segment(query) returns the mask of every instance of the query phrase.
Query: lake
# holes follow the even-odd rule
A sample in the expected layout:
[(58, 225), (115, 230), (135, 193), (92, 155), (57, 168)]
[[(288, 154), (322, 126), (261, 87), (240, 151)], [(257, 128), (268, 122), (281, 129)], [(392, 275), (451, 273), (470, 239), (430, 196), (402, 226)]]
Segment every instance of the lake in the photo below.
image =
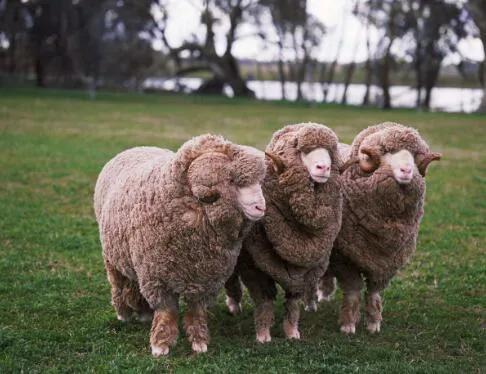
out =
[[(480, 104), (483, 93), (482, 89), (446, 87), (433, 88), (431, 102), (431, 110), (435, 111), (458, 112), (464, 112), (468, 113), (476, 111)], [(147, 78), (143, 84), (143, 88), (159, 90), (180, 91), (189, 93), (199, 88), (202, 82), (201, 78)], [(247, 84), (255, 93), (257, 98), (261, 100), (282, 100), (280, 81), (264, 81), (250, 80)], [(415, 108), (417, 90), (411, 86), (397, 85), (391, 87), (392, 107), (403, 108)], [(303, 82), (302, 87), (303, 95), (307, 101), (316, 102), (322, 102), (323, 96), (322, 84), (314, 82)], [(350, 105), (361, 105), (366, 88), (364, 84), (349, 84), (346, 102)], [(329, 102), (341, 102), (345, 84), (336, 83), (329, 86), (327, 100)], [(297, 86), (295, 82), (287, 82), (285, 86), (287, 100), (295, 101), (297, 97)], [(381, 89), (377, 86), (371, 86), (370, 95), (370, 102), (377, 104), (381, 102)], [(231, 88), (225, 86), (225, 94), (229, 97), (233, 96)]]

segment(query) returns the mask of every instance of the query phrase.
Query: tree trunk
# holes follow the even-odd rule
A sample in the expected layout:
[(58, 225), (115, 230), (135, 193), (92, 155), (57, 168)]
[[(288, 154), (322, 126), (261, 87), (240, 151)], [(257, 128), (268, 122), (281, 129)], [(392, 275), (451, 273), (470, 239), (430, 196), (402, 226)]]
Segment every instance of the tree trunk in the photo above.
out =
[(34, 63), (35, 64), (34, 69), (35, 69), (36, 81), (36, 86), (39, 87), (45, 87), (44, 67), (43, 64), (42, 58), (40, 56), (36, 56)]
[(417, 109), (421, 107), (422, 102), (421, 95), (423, 85), (422, 68), (421, 48), (422, 46), (421, 41), (420, 43), (418, 32), (416, 35), (416, 42), (417, 44), (415, 54), (415, 60), (413, 65), (415, 70), (416, 80), (416, 88), (417, 92), (416, 103), (416, 107)]
[(10, 45), (8, 51), (9, 56), (8, 67), (8, 72), (9, 74), (13, 74), (15, 72), (16, 68), (16, 55), (15, 57), (16, 49), (16, 33), (14, 32), (11, 37), (9, 41), (10, 41)]
[(281, 88), (281, 94), (282, 100), (286, 100), (286, 92), (285, 85), (286, 81), (284, 68), (284, 64), (282, 59), (282, 55), (280, 55), (279, 58), (278, 63), (278, 67), (279, 77)]
[(370, 32), (369, 27), (371, 22), (371, 18), (372, 10), (371, 5), (372, 4), (368, 5), (368, 10), (366, 28), (366, 42), (367, 58), (365, 62), (365, 93), (362, 101), (362, 105), (365, 106), (369, 105), (370, 91), (371, 84), (372, 80), (372, 72), (371, 49)]
[[(480, 36), (483, 46), (484, 53), (485, 57), (483, 61), (483, 66), (486, 60), (486, 0), (469, 0), (466, 4), (480, 32)], [(483, 96), (480, 106), (477, 111), (481, 112), (486, 113), (486, 74), (484, 67), (482, 70)]]
[(232, 89), (235, 97), (248, 97), (253, 98), (255, 97), (254, 92), (247, 87), (246, 82), (241, 76), (236, 59), (234, 57), (230, 52), (226, 52), (222, 58), (217, 58), (212, 66), (218, 66), (217, 70), (215, 75), (218, 76), (218, 71), (222, 72), (224, 76), (219, 78), (229, 85)]
[(370, 57), (369, 55), (365, 63), (365, 93), (363, 97), (362, 103), (363, 107), (369, 105), (370, 101), (370, 91), (372, 79), (372, 63)]
[(347, 15), (348, 15), (346, 7), (343, 7), (343, 31), (340, 36), (340, 38), (338, 42), (336, 54), (334, 59), (330, 67), (327, 81), (323, 88), (323, 102), (327, 102), (327, 99), (330, 85), (333, 83), (335, 71), (344, 41), (344, 35), (346, 28)]
[(425, 86), (425, 95), (424, 100), (422, 104), (422, 109), (426, 110), (430, 110), (431, 97), (432, 91), (436, 84), (438, 79), (441, 67), (441, 61), (432, 61), (426, 71)]
[(383, 58), (379, 72), (381, 88), (382, 88), (383, 98), (382, 109), (391, 109), (392, 107), (391, 103), (390, 86), (390, 74), (391, 56), (390, 51), (393, 41), (390, 42), (385, 55)]
[(327, 102), (327, 98), (329, 93), (329, 88), (331, 84), (332, 84), (334, 80), (334, 76), (337, 64), (337, 59), (335, 59), (332, 63), (329, 69), (328, 73), (328, 77), (324, 85), (323, 92), (323, 102)]
[(300, 101), (304, 99), (303, 93), (302, 90), (302, 85), (305, 79), (308, 62), (308, 56), (304, 56), (304, 58), (300, 65), (300, 67), (297, 67), (297, 74), (298, 90), (298, 94), (297, 101)]
[(348, 88), (350, 84), (355, 71), (356, 64), (354, 61), (349, 64), (346, 74), (344, 85), (344, 89), (341, 102), (343, 105), (347, 104), (347, 94)]

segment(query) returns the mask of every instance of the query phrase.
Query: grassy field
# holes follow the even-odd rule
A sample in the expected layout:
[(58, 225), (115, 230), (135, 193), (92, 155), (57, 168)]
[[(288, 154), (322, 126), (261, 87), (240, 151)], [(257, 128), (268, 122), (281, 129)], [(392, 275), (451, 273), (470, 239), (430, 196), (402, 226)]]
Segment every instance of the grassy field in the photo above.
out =
[[(0, 372), (86, 371), (91, 372), (334, 372), (438, 372), (451, 373), (486, 372), (486, 117), (475, 115), (431, 114), (408, 111), (385, 112), (371, 109), (256, 102), (213, 98), (116, 94), (100, 94), (96, 101), (89, 101), (83, 93), (59, 91), (17, 90), (0, 88)], [(227, 315), (221, 294), (218, 304), (211, 309), (210, 327), (212, 339), (207, 355), (193, 356), (183, 335), (168, 358), (153, 359), (150, 354), (148, 340), (150, 325), (138, 323), (124, 324), (116, 320), (103, 267), (96, 223), (92, 211), (92, 196), (96, 177), (104, 163), (121, 150), (138, 145), (153, 145), (175, 149), (191, 136), (207, 132), (220, 133), (237, 142), (263, 147), (273, 132), (285, 124), (306, 121), (321, 122), (331, 126), (346, 143), (363, 127), (389, 119), (415, 126), (436, 150), (444, 154), (443, 161), (432, 165), (427, 180), (427, 203), (416, 256), (386, 291), (383, 332), (376, 336), (369, 335), (362, 323), (356, 336), (349, 337), (339, 334), (337, 317), (340, 295), (332, 302), (321, 306), (316, 314), (303, 314), (302, 325), (303, 341), (286, 342), (281, 331), (282, 305), (279, 299), (273, 342), (263, 346), (255, 343), (251, 303), (245, 296), (243, 314), (236, 319)]]

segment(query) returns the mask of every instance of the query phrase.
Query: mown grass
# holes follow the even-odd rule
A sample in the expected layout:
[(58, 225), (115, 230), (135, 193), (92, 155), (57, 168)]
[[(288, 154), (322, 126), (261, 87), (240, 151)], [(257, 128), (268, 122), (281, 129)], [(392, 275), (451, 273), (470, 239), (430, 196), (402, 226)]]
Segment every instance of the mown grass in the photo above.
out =
[[(83, 92), (0, 89), (0, 372), (86, 371), (91, 372), (331, 372), (482, 372), (486, 370), (486, 225), (486, 117), (475, 115), (431, 114), (408, 111), (385, 112), (369, 109), (258, 102), (212, 98), (102, 93), (95, 102), (88, 100)], [(356, 337), (341, 336), (336, 323), (339, 299), (321, 306), (317, 314), (304, 314), (302, 322), (303, 341), (287, 343), (281, 332), (282, 307), (279, 301), (273, 343), (263, 346), (255, 344), (251, 304), (246, 297), (243, 314), (236, 319), (227, 315), (222, 296), (211, 310), (210, 328), (213, 337), (207, 355), (193, 356), (183, 336), (169, 357), (156, 360), (150, 356), (148, 341), (150, 325), (137, 323), (123, 324), (117, 321), (110, 305), (109, 289), (103, 268), (97, 229), (92, 210), (92, 195), (96, 177), (104, 163), (121, 150), (138, 145), (153, 145), (175, 149), (191, 136), (206, 132), (221, 133), (233, 141), (263, 147), (275, 130), (285, 124), (306, 121), (322, 122), (330, 126), (348, 143), (362, 127), (389, 119), (416, 126), (435, 150), (444, 153), (444, 160), (432, 166), (427, 181), (427, 203), (416, 256), (386, 291), (383, 333), (370, 336), (361, 325)]]

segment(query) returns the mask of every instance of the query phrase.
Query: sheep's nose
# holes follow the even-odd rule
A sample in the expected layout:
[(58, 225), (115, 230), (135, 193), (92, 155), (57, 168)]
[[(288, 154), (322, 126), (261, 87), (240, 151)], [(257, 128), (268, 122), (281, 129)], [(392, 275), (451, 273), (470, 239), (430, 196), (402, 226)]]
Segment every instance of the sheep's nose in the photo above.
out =
[(412, 167), (408, 166), (402, 166), (401, 168), (400, 166), (400, 171), (405, 174), (411, 174), (412, 172)]
[(324, 172), (329, 170), (330, 168), (331, 167), (325, 164), (319, 163), (320, 164), (316, 164), (316, 169), (321, 170), (319, 171), (324, 171)]
[(265, 208), (266, 208), (264, 204), (257, 204), (254, 206), (256, 210), (261, 212), (265, 212)]

